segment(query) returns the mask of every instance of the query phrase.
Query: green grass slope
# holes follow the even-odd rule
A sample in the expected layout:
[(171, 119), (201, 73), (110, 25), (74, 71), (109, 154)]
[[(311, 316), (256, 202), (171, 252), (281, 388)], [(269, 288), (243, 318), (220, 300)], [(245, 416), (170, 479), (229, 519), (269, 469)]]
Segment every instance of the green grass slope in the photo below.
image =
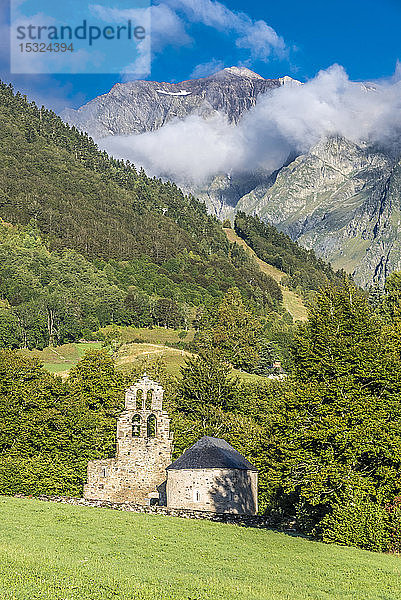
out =
[(5, 600), (256, 600), (399, 600), (400, 594), (401, 558), (394, 556), (375, 554), (355, 549), (332, 546), (265, 530), (249, 529), (203, 521), (188, 521), (177, 518), (114, 512), (104, 509), (85, 508), (2, 497), (0, 501), (0, 599)]
[[(161, 358), (165, 365), (167, 374), (180, 378), (180, 369), (185, 363), (186, 358), (192, 355), (189, 351), (165, 345), (165, 342), (175, 343), (179, 342), (178, 332), (174, 330), (161, 328), (142, 328), (120, 327), (123, 343), (113, 356), (118, 369), (125, 370), (141, 363), (144, 359), (152, 361)], [(102, 348), (102, 342), (76, 342), (53, 347), (48, 347), (41, 350), (32, 350), (22, 349), (18, 351), (23, 355), (36, 358), (43, 363), (44, 368), (51, 373), (57, 374), (66, 379), (71, 368), (75, 366), (87, 351)], [(236, 376), (245, 381), (263, 381), (264, 377), (235, 369), (232, 369), (232, 375)], [(193, 339), (194, 330), (190, 330), (187, 335), (186, 339)], [(132, 342), (131, 339), (143, 339), (143, 342)], [(105, 332), (110, 328), (104, 328)]]
[[(155, 344), (178, 344), (181, 342), (193, 342), (194, 338), (195, 330), (190, 328), (188, 331), (161, 327), (119, 327), (118, 329), (120, 333), (122, 342), (127, 343), (133, 342)], [(115, 330), (115, 326), (108, 326), (100, 329), (101, 333), (106, 335), (111, 331)]]
[(235, 217), (234, 226), (235, 233), (253, 250), (257, 257), (279, 272), (284, 273), (283, 282), (287, 286), (307, 297), (311, 291), (316, 291), (331, 282), (342, 281), (345, 273), (341, 271), (333, 271), (332, 266), (316, 256), (313, 250), (308, 250), (300, 246), (287, 235), (279, 231), (273, 226), (263, 222), (257, 217), (238, 212)]
[(102, 346), (101, 342), (78, 342), (76, 343), (65, 344), (57, 347), (48, 347), (41, 350), (36, 349), (31, 351), (27, 349), (20, 350), (20, 353), (25, 356), (36, 358), (42, 362), (46, 370), (47, 370), (51, 373), (60, 373), (69, 371), (72, 367), (76, 365), (80, 359), (84, 356), (87, 351), (91, 350), (100, 349)]
[(272, 277), (280, 285), (283, 297), (283, 306), (291, 315), (295, 321), (307, 321), (307, 309), (299, 295), (285, 287), (281, 285), (282, 279), (286, 277), (286, 273), (260, 259), (255, 252), (243, 239), (239, 237), (233, 229), (227, 228), (223, 228), (230, 243), (235, 243), (241, 246), (256, 262), (262, 272)]

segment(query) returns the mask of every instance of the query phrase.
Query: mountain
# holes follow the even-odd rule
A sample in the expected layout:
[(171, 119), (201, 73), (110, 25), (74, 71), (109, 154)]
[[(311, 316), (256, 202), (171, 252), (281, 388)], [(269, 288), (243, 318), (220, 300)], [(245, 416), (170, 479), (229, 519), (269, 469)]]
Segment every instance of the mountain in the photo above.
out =
[[(230, 288), (239, 288), (247, 307), (257, 315), (267, 317), (270, 323), (290, 323), (292, 318), (284, 310), (282, 288), (273, 277), (260, 269), (257, 262), (235, 243), (230, 243), (219, 221), (207, 213), (205, 205), (191, 196), (187, 196), (172, 183), (148, 177), (128, 162), (115, 160), (100, 150), (88, 135), (68, 126), (51, 111), (39, 108), (9, 86), (0, 83), (0, 346), (42, 347), (49, 344), (75, 341), (108, 324), (143, 326), (159, 325), (180, 328), (195, 325), (205, 312), (212, 310)], [(306, 293), (338, 277), (328, 266), (316, 274), (315, 263), (306, 261), (302, 275), (292, 286)], [(275, 244), (275, 255), (298, 256), (299, 247), (281, 233)], [(282, 272), (290, 275), (291, 260), (286, 259)], [(305, 276), (310, 267), (314, 277)]]
[[(236, 211), (241, 211), (258, 216), (266, 222), (272, 224), (308, 249), (313, 249), (317, 255), (332, 263), (335, 269), (344, 269), (353, 275), (358, 283), (366, 287), (374, 283), (382, 284), (390, 272), (401, 267), (399, 248), (400, 181), (398, 156), (366, 143), (356, 143), (334, 136), (327, 139), (322, 139), (307, 152), (299, 156), (292, 156), (274, 173), (258, 170), (243, 172), (215, 173), (209, 181), (195, 186), (190, 184), (184, 189), (206, 203), (209, 212), (221, 219), (234, 219)], [(175, 84), (140, 81), (116, 85), (109, 93), (95, 99), (76, 111), (65, 111), (63, 118), (96, 137), (132, 134), (156, 130), (175, 118), (182, 119), (192, 114), (207, 119), (218, 113), (223, 115), (235, 126), (256, 104), (261, 95), (269, 94), (282, 86), (297, 86), (303, 84), (288, 77), (266, 79), (248, 69), (231, 67), (205, 78)], [(361, 86), (365, 93), (374, 93), (378, 90), (374, 84), (354, 84)]]
[(276, 173), (272, 174), (260, 170), (253, 172), (246, 172), (216, 175), (210, 183), (193, 187), (180, 186), (189, 193), (193, 193), (200, 200), (204, 202), (209, 212), (222, 220), (235, 218), (236, 208), (241, 199), (254, 190), (268, 188), (275, 182)]
[[(223, 115), (231, 124), (238, 124), (242, 116), (256, 105), (258, 97), (263, 94), (268, 94), (282, 86), (291, 87), (302, 85), (300, 82), (288, 76), (274, 79), (267, 79), (245, 67), (228, 67), (208, 77), (181, 82), (176, 84), (163, 82), (145, 81), (134, 81), (115, 85), (109, 92), (92, 100), (77, 110), (65, 109), (61, 115), (64, 121), (86, 132), (97, 140), (110, 136), (119, 135), (141, 134), (159, 129), (174, 119), (182, 119), (195, 115), (207, 120), (217, 114)], [(189, 186), (181, 180), (177, 183), (188, 193), (193, 194), (205, 203), (209, 212), (220, 218), (233, 218), (236, 205), (240, 198), (261, 184), (271, 181), (270, 173), (257, 171), (248, 173), (216, 173), (212, 180), (203, 184)], [(171, 179), (171, 174), (165, 175)]]
[(217, 113), (224, 114), (231, 123), (237, 123), (243, 114), (255, 105), (259, 95), (283, 86), (301, 85), (288, 76), (277, 79), (266, 79), (246, 68), (230, 67), (205, 78), (190, 80), (175, 84), (163, 82), (143, 81), (134, 81), (116, 84), (108, 93), (92, 100), (77, 110), (67, 109), (62, 113), (63, 120), (88, 133), (96, 139), (112, 135), (138, 134), (158, 129), (173, 119), (182, 119), (191, 115), (208, 118)]
[[(127, 163), (111, 159), (85, 134), (69, 128), (54, 113), (37, 107), (7, 85), (0, 83), (0, 216), (7, 225), (0, 232), (2, 264), (0, 268), (0, 292), (6, 313), (4, 327), (8, 332), (19, 321), (20, 339), (27, 340), (28, 346), (42, 346), (53, 340), (60, 343), (74, 340), (108, 323), (186, 327), (196, 318), (198, 309), (214, 303), (231, 287), (238, 287), (248, 303), (258, 313), (282, 312), (281, 291), (277, 283), (261, 271), (242, 249), (230, 245), (218, 220), (208, 215), (204, 205), (192, 197), (186, 196), (173, 184), (150, 178)], [(0, 314), (0, 339), (2, 327)]]
[(342, 268), (353, 274), (359, 284), (382, 283), (390, 272), (401, 267), (400, 244), (400, 195), (401, 191), (400, 164), (396, 158), (390, 154), (366, 144), (359, 145), (338, 137), (320, 140), (307, 154), (299, 156), (287, 166), (279, 171), (272, 185), (261, 185), (242, 197), (235, 208), (253, 214), (288, 234), (306, 248), (313, 248), (318, 255), (333, 264), (333, 268)]

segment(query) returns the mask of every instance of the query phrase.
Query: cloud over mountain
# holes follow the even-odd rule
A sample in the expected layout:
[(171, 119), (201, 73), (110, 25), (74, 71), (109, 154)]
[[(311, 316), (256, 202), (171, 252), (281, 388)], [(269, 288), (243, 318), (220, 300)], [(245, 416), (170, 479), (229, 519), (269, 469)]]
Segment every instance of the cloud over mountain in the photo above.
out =
[(401, 127), (401, 84), (396, 77), (389, 81), (373, 84), (362, 84), (351, 82), (342, 67), (335, 65), (327, 70), (320, 72), (315, 78), (301, 86), (282, 86), (259, 96), (255, 107), (245, 113), (237, 125), (228, 122), (226, 118), (218, 113), (208, 119), (193, 115), (181, 120), (172, 121), (155, 131), (129, 136), (111, 136), (101, 140), (101, 146), (114, 155), (130, 159), (155, 175), (169, 175), (179, 182), (199, 183), (220, 172), (247, 171), (260, 168), (270, 171), (279, 168), (290, 154), (307, 152), (320, 138), (332, 135), (338, 135), (357, 143), (364, 142), (383, 145), (388, 149), (397, 146)]

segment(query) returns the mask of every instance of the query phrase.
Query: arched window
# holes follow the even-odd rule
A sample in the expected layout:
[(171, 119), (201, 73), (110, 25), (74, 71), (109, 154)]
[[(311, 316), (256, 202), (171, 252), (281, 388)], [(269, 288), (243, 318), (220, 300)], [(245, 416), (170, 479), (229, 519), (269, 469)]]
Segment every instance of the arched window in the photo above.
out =
[(153, 390), (149, 390), (147, 393), (146, 397), (145, 408), (147, 410), (151, 410), (152, 404)]
[(134, 416), (132, 420), (132, 437), (140, 437), (140, 425), (141, 419), (140, 415), (134, 415)]
[(143, 390), (139, 389), (136, 394), (136, 409), (138, 410), (142, 410), (143, 406)]
[(147, 420), (147, 436), (148, 438), (152, 438), (156, 436), (156, 418), (154, 415), (150, 415)]

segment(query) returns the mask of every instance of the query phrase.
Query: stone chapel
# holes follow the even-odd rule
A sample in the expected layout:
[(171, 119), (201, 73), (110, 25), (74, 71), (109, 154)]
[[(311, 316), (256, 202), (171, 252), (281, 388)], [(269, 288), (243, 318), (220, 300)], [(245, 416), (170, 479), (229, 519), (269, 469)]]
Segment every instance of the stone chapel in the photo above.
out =
[(169, 416), (163, 409), (163, 388), (156, 382), (149, 379), (146, 374), (135, 384), (126, 390), (125, 409), (117, 420), (117, 445), (115, 458), (91, 461), (88, 465), (87, 483), (84, 487), (84, 498), (118, 502), (131, 502), (144, 505), (155, 504), (171, 508), (252, 515), (257, 513), (257, 469), (225, 440), (205, 436), (184, 452), (182, 456), (172, 463), (173, 437), (169, 429)]

